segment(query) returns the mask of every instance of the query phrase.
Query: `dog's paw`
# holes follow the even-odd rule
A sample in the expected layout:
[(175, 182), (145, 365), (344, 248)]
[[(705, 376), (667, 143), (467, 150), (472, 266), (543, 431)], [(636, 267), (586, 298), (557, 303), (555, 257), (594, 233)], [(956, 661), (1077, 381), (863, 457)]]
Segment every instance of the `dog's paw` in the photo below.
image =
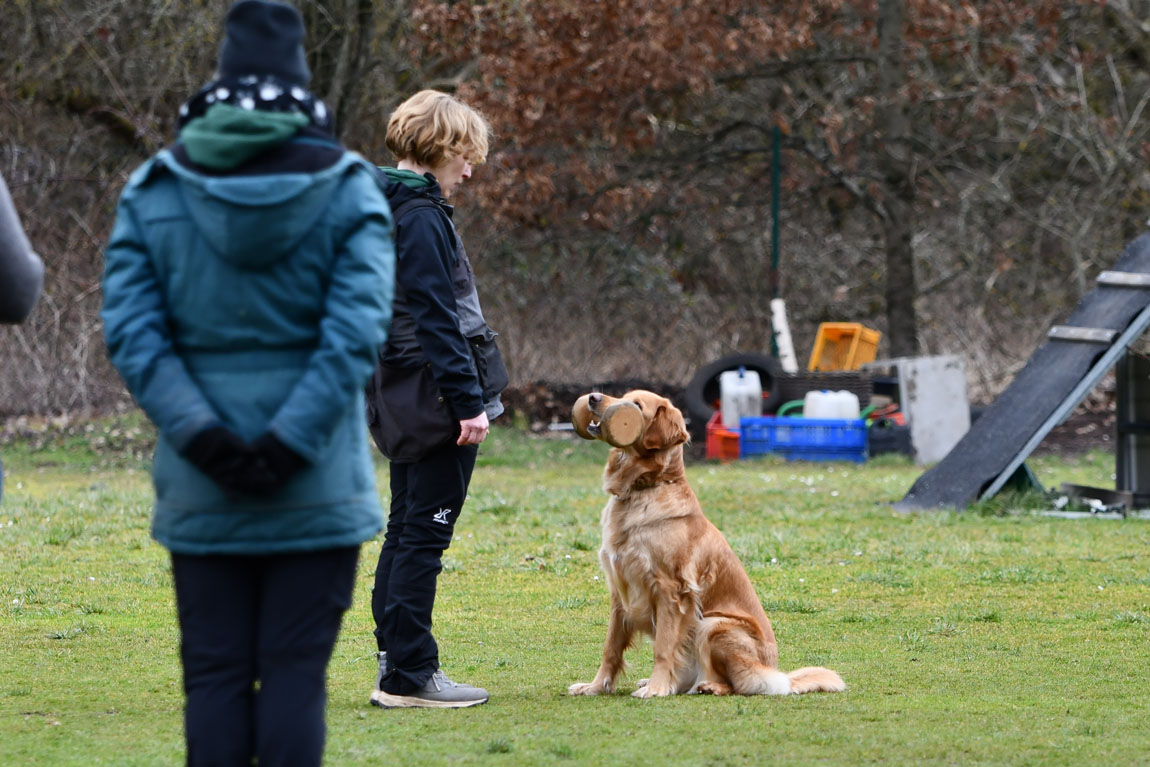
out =
[(637, 698), (644, 699), (655, 697), (665, 697), (674, 693), (674, 688), (669, 685), (653, 685), (649, 683), (632, 692), (632, 696)]
[(636, 689), (646, 687), (650, 682), (649, 678), (645, 678), (637, 681), (636, 685)]
[(589, 683), (576, 683), (569, 686), (568, 691), (568, 695), (584, 695), (589, 696), (603, 694), (609, 692), (608, 685), (597, 681)]
[(730, 695), (733, 689), (728, 685), (720, 682), (704, 681), (697, 684), (693, 691), (698, 694), (723, 695)]

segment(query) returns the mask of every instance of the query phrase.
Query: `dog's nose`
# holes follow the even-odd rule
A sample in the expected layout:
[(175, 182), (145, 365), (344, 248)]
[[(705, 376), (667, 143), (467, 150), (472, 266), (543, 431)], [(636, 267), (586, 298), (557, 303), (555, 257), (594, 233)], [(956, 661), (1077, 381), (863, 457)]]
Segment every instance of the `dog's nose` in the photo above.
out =
[(592, 407), (596, 407), (602, 402), (603, 396), (599, 393), (591, 393), (588, 399), (589, 403)]

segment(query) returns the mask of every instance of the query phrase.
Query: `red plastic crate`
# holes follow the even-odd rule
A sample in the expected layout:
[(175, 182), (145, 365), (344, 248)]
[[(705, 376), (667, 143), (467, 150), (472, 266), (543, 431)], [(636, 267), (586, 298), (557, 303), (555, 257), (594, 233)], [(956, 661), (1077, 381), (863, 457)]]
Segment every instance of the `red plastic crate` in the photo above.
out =
[(723, 462), (733, 461), (739, 459), (739, 432), (727, 429), (722, 426), (720, 410), (716, 410), (706, 425), (705, 457), (710, 460), (719, 460)]

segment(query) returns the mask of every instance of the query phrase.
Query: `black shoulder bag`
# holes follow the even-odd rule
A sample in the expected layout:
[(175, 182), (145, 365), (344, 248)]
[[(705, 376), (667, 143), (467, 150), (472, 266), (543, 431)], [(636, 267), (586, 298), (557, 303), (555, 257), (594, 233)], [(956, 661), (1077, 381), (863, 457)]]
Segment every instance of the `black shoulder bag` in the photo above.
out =
[(434, 449), (458, 438), (460, 431), (459, 425), (440, 392), (429, 363), (414, 367), (396, 367), (379, 362), (369, 383), (366, 400), (368, 427), (373, 439), (383, 455), (393, 461), (404, 463), (418, 461)]

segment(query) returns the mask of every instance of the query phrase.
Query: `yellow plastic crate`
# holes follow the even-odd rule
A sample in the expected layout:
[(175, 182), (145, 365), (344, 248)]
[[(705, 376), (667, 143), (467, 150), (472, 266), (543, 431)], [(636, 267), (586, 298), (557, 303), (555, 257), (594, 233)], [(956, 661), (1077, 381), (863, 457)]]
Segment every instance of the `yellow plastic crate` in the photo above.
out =
[(873, 361), (876, 356), (878, 344), (883, 334), (879, 331), (868, 328), (859, 323), (820, 323), (807, 369), (814, 371), (857, 370), (863, 364)]

